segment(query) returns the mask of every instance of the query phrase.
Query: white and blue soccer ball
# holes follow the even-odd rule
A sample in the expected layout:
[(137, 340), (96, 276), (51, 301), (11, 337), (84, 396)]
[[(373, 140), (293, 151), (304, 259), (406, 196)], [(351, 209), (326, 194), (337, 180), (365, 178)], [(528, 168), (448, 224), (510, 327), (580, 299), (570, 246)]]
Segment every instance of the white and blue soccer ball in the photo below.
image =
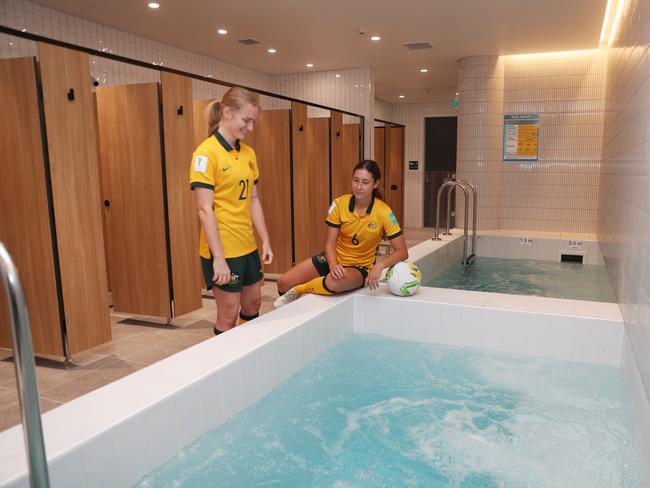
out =
[(394, 294), (400, 296), (412, 296), (418, 289), (421, 282), (421, 272), (415, 265), (409, 262), (404, 261), (396, 264), (388, 268), (386, 275), (387, 284), (390, 291)]

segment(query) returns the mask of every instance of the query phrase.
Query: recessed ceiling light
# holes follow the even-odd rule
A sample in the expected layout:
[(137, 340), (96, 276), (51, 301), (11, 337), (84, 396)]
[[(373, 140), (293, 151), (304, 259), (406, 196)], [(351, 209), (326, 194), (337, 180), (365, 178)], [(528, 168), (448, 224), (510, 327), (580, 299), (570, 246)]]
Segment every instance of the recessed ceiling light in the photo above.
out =
[(341, 78), (341, 75), (340, 74), (336, 74), (335, 77), (337, 78)]
[(401, 99), (404, 99), (405, 97), (405, 95), (399, 95), (400, 100)]
[(374, 35), (369, 38), (373, 41), (377, 41), (381, 40), (381, 37), (377, 35)]
[(272, 54), (277, 52), (276, 49), (272, 48), (269, 48), (267, 51)]
[(421, 68), (420, 71), (422, 73), (427, 73), (429, 71), (428, 68)]
[(306, 64), (306, 67), (309, 68), (313, 68), (314, 66), (314, 64), (310, 63)]
[(160, 4), (155, 2), (150, 2), (149, 4), (148, 2), (148, 7), (152, 9), (158, 9), (160, 6)]
[(221, 28), (220, 27), (217, 31), (218, 34), (221, 35), (225, 35), (229, 32), (225, 29)]

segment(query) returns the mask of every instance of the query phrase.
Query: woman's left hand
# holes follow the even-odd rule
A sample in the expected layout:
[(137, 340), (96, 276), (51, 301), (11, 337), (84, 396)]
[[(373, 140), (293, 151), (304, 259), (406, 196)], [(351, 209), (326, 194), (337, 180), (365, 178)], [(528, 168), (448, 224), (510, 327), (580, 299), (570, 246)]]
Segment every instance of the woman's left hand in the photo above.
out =
[(383, 267), (375, 265), (370, 271), (366, 279), (366, 286), (372, 290), (378, 288), (379, 284), (379, 278), (380, 280)]
[(271, 249), (270, 244), (266, 242), (262, 244), (262, 260), (263, 264), (269, 264), (272, 262), (273, 258), (273, 253)]

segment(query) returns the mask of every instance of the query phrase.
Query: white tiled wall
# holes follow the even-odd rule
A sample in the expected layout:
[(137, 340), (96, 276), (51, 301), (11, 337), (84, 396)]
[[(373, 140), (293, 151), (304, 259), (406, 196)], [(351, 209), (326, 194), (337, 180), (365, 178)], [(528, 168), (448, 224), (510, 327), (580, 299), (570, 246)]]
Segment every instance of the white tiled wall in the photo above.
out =
[(408, 170), (408, 166), (405, 167), (404, 188), (404, 215), (406, 227), (423, 227), (424, 217), (424, 197), (429, 198), (424, 192), (424, 121), (426, 117), (449, 116), (456, 116), (457, 112), (453, 107), (453, 101), (442, 101), (420, 104), (397, 103), (393, 105), (392, 117), (391, 121), (405, 125), (405, 164), (408, 165), (408, 161), (414, 160), (419, 161), (418, 170)]
[(607, 78), (606, 111), (603, 144), (603, 157), (599, 198), (597, 231), (608, 270), (613, 282), (626, 324), (626, 330), (636, 363), (640, 371), (646, 395), (650, 402), (650, 152), (650, 55), (648, 51), (650, 36), (650, 2), (634, 1), (625, 3), (617, 38), (609, 50), (607, 62)]
[(271, 77), (270, 91), (276, 93), (351, 112), (365, 117), (364, 136), (365, 144), (364, 153), (368, 158), (372, 153), (374, 98), (374, 80), (371, 68), (356, 68), (321, 72), (275, 75)]
[[(410, 104), (393, 104), (394, 121), (406, 124), (406, 160), (424, 160), (424, 116), (458, 115), (457, 174), (478, 186), (479, 194), (478, 225), (480, 229), (512, 229), (534, 231), (579, 232), (595, 232), (605, 83), (603, 55), (597, 50), (524, 56), (476, 56), (462, 59), (459, 63), (459, 110), (454, 112), (451, 101), (431, 109), (430, 105)], [(540, 114), (539, 161), (532, 163), (502, 163), (503, 114)], [(423, 226), (423, 188), (424, 170), (406, 172), (406, 224), (415, 227)], [(460, 205), (457, 209), (459, 219), (464, 215)]]
[(374, 101), (374, 118), (384, 120), (384, 121), (395, 122), (393, 119), (393, 106), (392, 104), (376, 98)]
[[(51, 38), (94, 49), (107, 51), (118, 55), (158, 64), (201, 75), (208, 75), (234, 83), (265, 90), (270, 87), (270, 76), (266, 74), (238, 66), (144, 38), (70, 15), (23, 0), (3, 0), (0, 4), (0, 24), (20, 30), (25, 29), (30, 32)], [(15, 57), (15, 48), (9, 44), (16, 41), (0, 34), (0, 57)], [(112, 78), (115, 83), (132, 82), (128, 71), (125, 67), (121, 78), (116, 76)], [(92, 73), (95, 78), (102, 78), (104, 69), (93, 67)], [(36, 55), (35, 50), (28, 55)]]
[[(475, 185), (478, 195), (477, 228), (482, 229), (498, 228), (501, 202), (501, 165), (503, 110), (504, 60), (497, 56), (476, 56), (460, 59), (459, 64), (459, 104), (457, 154), (457, 178), (466, 180)], [(461, 222), (465, 214), (464, 204), (459, 204), (462, 199), (457, 199), (457, 222)]]
[(500, 228), (566, 232), (595, 232), (600, 164), (600, 147), (604, 106), (605, 68), (603, 53), (597, 50), (504, 57), (504, 81), (503, 114), (540, 114), (538, 161), (534, 163), (501, 163), (501, 185)]

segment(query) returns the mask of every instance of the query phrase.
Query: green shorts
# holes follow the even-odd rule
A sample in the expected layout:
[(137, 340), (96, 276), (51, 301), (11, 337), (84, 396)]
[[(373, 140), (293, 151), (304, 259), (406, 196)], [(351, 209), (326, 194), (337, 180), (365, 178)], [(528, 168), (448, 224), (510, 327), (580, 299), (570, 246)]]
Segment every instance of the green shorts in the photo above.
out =
[[(243, 286), (248, 286), (256, 283), (263, 278), (262, 266), (259, 254), (257, 250), (246, 255), (233, 258), (225, 258), (231, 272), (231, 280), (227, 284), (218, 286), (219, 289), (230, 292), (241, 292)], [(207, 290), (211, 290), (215, 286), (213, 280), (214, 272), (212, 259), (206, 259), (201, 256), (201, 265)]]
[[(325, 256), (325, 252), (320, 252), (322, 253), (312, 256), (312, 263), (320, 276), (325, 276), (330, 273), (330, 269)], [(361, 274), (363, 278), (363, 282), (365, 285), (365, 281), (368, 275), (368, 270), (366, 267), (353, 265), (354, 266), (344, 266), (344, 268), (352, 268), (358, 270)]]

